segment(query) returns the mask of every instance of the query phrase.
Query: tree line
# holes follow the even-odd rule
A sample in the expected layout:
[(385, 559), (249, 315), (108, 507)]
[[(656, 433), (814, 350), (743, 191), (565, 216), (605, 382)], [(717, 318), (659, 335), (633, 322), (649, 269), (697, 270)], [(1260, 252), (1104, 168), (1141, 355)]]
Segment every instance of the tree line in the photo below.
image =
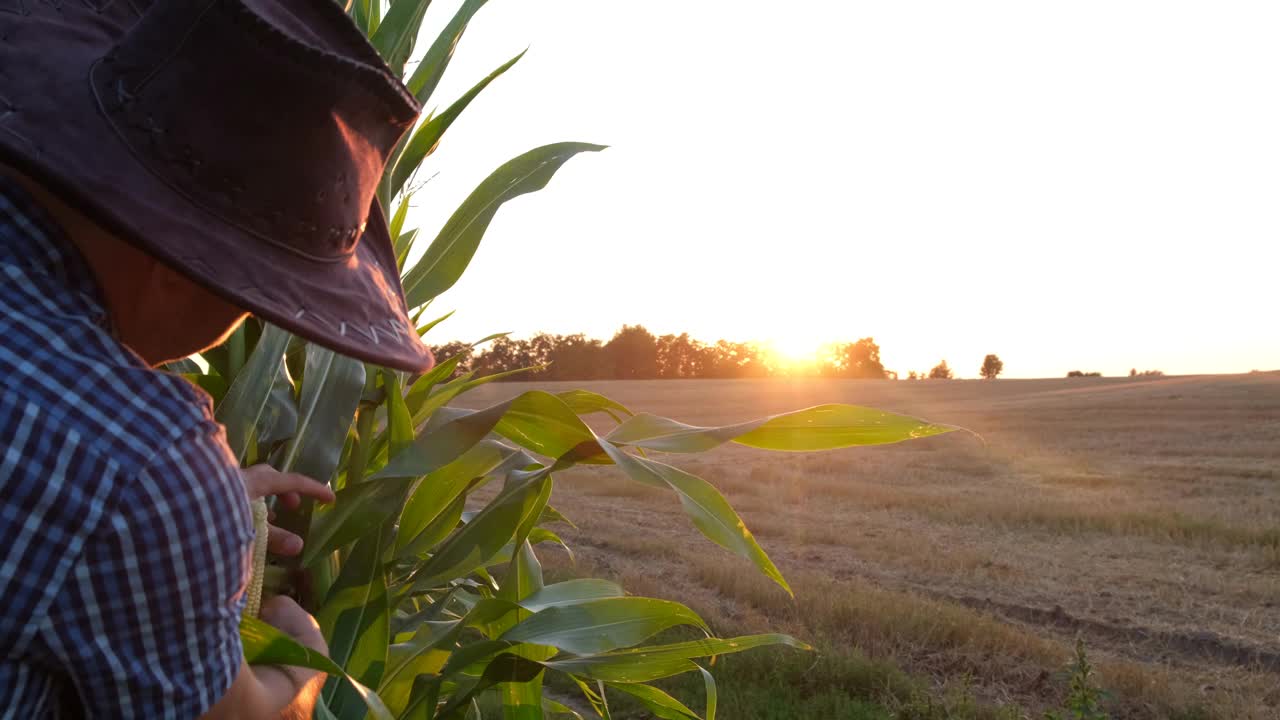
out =
[[(722, 340), (706, 342), (691, 338), (687, 333), (656, 336), (641, 325), (625, 325), (607, 342), (580, 334), (562, 335), (540, 333), (524, 340), (504, 336), (479, 346), (456, 341), (432, 347), (438, 361), (459, 357), (458, 372), (473, 372), (481, 376), (534, 368), (512, 377), (519, 380), (694, 379), (728, 379), (802, 375), (839, 378), (878, 379), (897, 378), (897, 374), (885, 368), (880, 357), (880, 348), (871, 337), (829, 345), (813, 363), (802, 367), (779, 360), (766, 344)], [(944, 360), (928, 374), (933, 379), (950, 379), (951, 373)], [(985, 360), (982, 375), (993, 377), (1000, 371)]]

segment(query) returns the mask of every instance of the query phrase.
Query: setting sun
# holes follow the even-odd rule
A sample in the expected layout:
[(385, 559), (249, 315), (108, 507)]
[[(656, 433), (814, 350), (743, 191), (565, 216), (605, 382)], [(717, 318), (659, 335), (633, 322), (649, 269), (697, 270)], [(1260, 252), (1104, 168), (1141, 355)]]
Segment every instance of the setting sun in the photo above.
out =
[(810, 367), (816, 364), (823, 344), (822, 340), (809, 336), (797, 334), (778, 337), (768, 340), (765, 344), (770, 358), (784, 370), (795, 370)]

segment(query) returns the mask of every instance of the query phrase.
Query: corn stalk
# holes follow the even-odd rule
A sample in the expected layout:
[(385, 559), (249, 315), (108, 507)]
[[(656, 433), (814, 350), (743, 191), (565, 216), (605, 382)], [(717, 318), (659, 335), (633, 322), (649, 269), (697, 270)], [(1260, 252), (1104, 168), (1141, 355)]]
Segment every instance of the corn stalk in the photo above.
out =
[[(232, 448), (243, 463), (266, 462), (329, 482), (338, 496), (332, 507), (280, 511), (279, 523), (304, 537), (307, 549), (296, 561), (272, 558), (255, 578), (267, 594), (290, 593), (317, 616), (330, 648), (329, 658), (307, 650), (247, 613), (241, 631), (248, 662), (310, 666), (330, 673), (316, 717), (345, 719), (462, 720), (479, 717), (477, 698), (497, 699), (507, 720), (578, 715), (541, 693), (548, 673), (565, 674), (605, 718), (609, 693), (630, 695), (659, 717), (713, 720), (717, 691), (703, 660), (769, 645), (808, 646), (783, 634), (717, 639), (698, 615), (680, 603), (628, 595), (614, 582), (586, 578), (545, 585), (538, 555), (540, 545), (564, 545), (552, 526), (564, 519), (550, 504), (556, 473), (579, 464), (610, 465), (630, 480), (669, 492), (706, 539), (747, 560), (789, 593), (786, 579), (719, 491), (706, 481), (665, 461), (672, 455), (703, 452), (730, 442), (775, 451), (811, 451), (903, 441), (949, 431), (917, 419), (846, 405), (828, 405), (722, 427), (699, 427), (631, 410), (594, 392), (529, 392), (481, 410), (463, 410), (449, 403), (493, 377), (452, 376), (458, 359), (441, 357), (435, 370), (417, 376), (364, 364), (299, 340), (277, 328), (250, 321), (227, 345), (206, 354), (207, 372), (188, 362), (175, 367), (214, 396)], [(409, 263), (419, 231), (406, 228), (412, 179), (471, 101), (521, 59), (523, 53), (504, 64), (438, 114), (433, 112), (398, 147), (380, 186), (410, 305), (420, 309), (459, 280), (495, 213), (508, 199), (544, 188), (564, 162), (603, 146), (568, 142), (536, 148), (499, 167), (465, 200), (416, 261)], [(426, 106), (471, 18), (486, 2), (467, 0), (415, 64), (411, 61), (428, 0), (354, 0), (348, 12)], [(690, 671), (706, 679), (706, 708), (699, 714), (648, 683)], [(601, 412), (620, 421), (611, 432), (598, 435), (581, 418)], [(466, 512), (468, 498), (489, 485), (497, 489), (479, 511)], [(682, 627), (688, 642), (653, 642), (654, 636)], [(421, 324), (423, 334), (440, 320)]]

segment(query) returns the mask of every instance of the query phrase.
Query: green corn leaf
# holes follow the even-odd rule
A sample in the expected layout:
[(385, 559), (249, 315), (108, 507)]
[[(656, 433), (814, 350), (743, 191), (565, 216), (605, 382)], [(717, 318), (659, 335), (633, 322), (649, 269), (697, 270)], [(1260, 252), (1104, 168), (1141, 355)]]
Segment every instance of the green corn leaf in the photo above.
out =
[(474, 348), (494, 340), (511, 335), (511, 331), (504, 331), (506, 332), (493, 333), (470, 344), (470, 347)]
[(370, 31), (370, 4), (378, 0), (348, 0), (351, 4), (349, 11), (354, 22), (361, 31), (367, 36)]
[(500, 639), (555, 647), (579, 655), (597, 654), (635, 645), (668, 628), (687, 625), (710, 631), (700, 617), (684, 605), (670, 601), (636, 597), (598, 599), (575, 604), (550, 607), (534, 614), (502, 635)]
[(829, 404), (772, 417), (757, 428), (735, 439), (735, 443), (763, 449), (806, 452), (858, 446), (885, 444), (923, 438), (950, 432), (956, 428), (931, 424), (919, 419), (885, 412), (865, 407), (837, 404)]
[(615, 412), (628, 416), (635, 415), (627, 407), (609, 398), (594, 392), (578, 389), (557, 393), (557, 396), (578, 415), (586, 415), (598, 412), (606, 413), (617, 422), (622, 422)]
[(457, 527), (465, 510), (466, 496), (461, 493), (432, 517), (431, 521), (413, 536), (404, 547), (396, 550), (396, 558), (423, 557), (451, 534)]
[(702, 720), (699, 716), (678, 700), (659, 689), (648, 685), (635, 683), (609, 683), (608, 687), (628, 694), (638, 699), (653, 716), (662, 720)]
[(365, 371), (363, 363), (309, 343), (306, 350), (306, 370), (303, 378), (296, 431), (285, 454), (283, 469), (300, 473), (323, 482), (329, 481), (336, 469), (365, 384)]
[(595, 445), (591, 431), (556, 396), (540, 391), (529, 391), (509, 400), (475, 412), (460, 411), (452, 415), (437, 412), (437, 395), (444, 394), (451, 398), (456, 394), (455, 380), (420, 405), (419, 412), (430, 407), (434, 416), (448, 419), (437, 425), (429, 424), (413, 443), (391, 458), (371, 479), (394, 477), (420, 477), (439, 469), (459, 458), (493, 430), (534, 451), (557, 458), (576, 452), (584, 459), (591, 460), (600, 456), (600, 449)]
[(542, 707), (544, 715), (549, 720), (556, 720), (565, 716), (578, 720), (584, 720), (583, 716), (574, 710), (557, 701), (544, 697), (542, 701)]
[[(378, 693), (402, 716), (405, 708), (412, 704), (415, 682), (419, 675), (441, 676), (447, 672), (454, 672), (478, 658), (460, 657), (453, 653), (461, 633), (468, 628), (483, 628), (518, 609), (516, 605), (495, 599), (483, 599), (476, 603), (463, 619), (452, 621), (424, 621), (410, 640), (391, 646), (387, 669)], [(481, 660), (497, 652), (511, 648), (509, 643), (498, 643), (481, 650)]]
[[(478, 680), (463, 680), (438, 715), (441, 720), (445, 720), (456, 717), (460, 709), (471, 702), (476, 695), (500, 683), (512, 683), (527, 684), (539, 676), (544, 669), (536, 662), (529, 660), (514, 653), (501, 653), (489, 660)], [(527, 709), (517, 717), (521, 720), (535, 717), (527, 713), (540, 710), (540, 701), (533, 705), (523, 705)], [(478, 647), (483, 647), (487, 643), (482, 642), (475, 645), (469, 646), (459, 653)]]
[[(514, 602), (541, 589), (544, 583), (541, 563), (533, 551), (533, 543), (526, 538), (520, 541), (517, 547), (513, 542), (512, 556), (509, 562), (507, 571), (503, 576), (497, 596)], [(510, 625), (513, 625), (530, 614), (522, 608), (510, 620)], [(496, 628), (497, 633), (505, 632), (507, 627)]]
[[(598, 716), (607, 718), (608, 714), (608, 709), (603, 696), (580, 678), (573, 675), (567, 675), (577, 686), (585, 699)], [(603, 682), (599, 686), (603, 691)]]
[[(546, 505), (552, 491), (552, 483), (549, 478), (543, 485), (540, 493), (526, 512), (514, 536), (512, 544), (512, 556), (497, 597), (516, 603), (521, 599), (541, 589), (544, 583), (541, 564), (533, 552), (531, 544), (528, 539), (533, 527)], [(526, 616), (526, 611), (521, 608), (509, 621), (513, 624)], [(508, 626), (493, 629), (495, 633), (504, 632)]]
[(456, 356), (437, 363), (433, 368), (413, 382), (405, 398), (405, 402), (416, 423), (420, 423), (430, 413), (424, 413), (420, 416), (423, 405), (430, 396), (433, 388), (451, 377), (461, 360), (461, 356)]
[(672, 466), (628, 454), (610, 443), (602, 441), (598, 444), (630, 478), (652, 486), (668, 487), (676, 492), (686, 513), (701, 532), (714, 542), (751, 561), (765, 574), (791, 595), (792, 591), (780, 572), (724, 497), (711, 485), (704, 480)]
[[(594, 447), (595, 435), (566, 403), (556, 396), (542, 391), (528, 391), (509, 401), (507, 410), (493, 430), (526, 449), (548, 457), (560, 458), (581, 445), (590, 444)], [(594, 454), (600, 454), (597, 447)]]
[(508, 403), (501, 403), (485, 410), (465, 414), (433, 428), (429, 428), (417, 437), (412, 444), (390, 459), (386, 466), (371, 476), (370, 480), (394, 477), (418, 478), (440, 469), (459, 458), (487, 436), (505, 413)]
[(440, 414), (438, 411), (458, 396), (476, 387), (537, 369), (538, 368), (521, 368), (472, 379), (472, 373), (464, 374), (446, 383), (423, 398), (420, 394), (416, 396), (412, 391), (406, 401), (410, 406), (414, 416), (415, 425), (420, 425), (429, 418), (433, 419)]
[(312, 519), (309, 533), (300, 561), (303, 566), (310, 567), (323, 560), (332, 552), (378, 529), (404, 506), (405, 497), (413, 481), (411, 478), (394, 478), (375, 482), (365, 482), (343, 488), (336, 493), (337, 501), (330, 506), (317, 509)]
[(422, 624), (409, 641), (391, 645), (388, 656), (388, 666), (378, 690), (379, 695), (390, 709), (398, 715), (402, 713), (410, 702), (414, 679), (423, 674), (433, 675), (438, 674), (451, 654), (451, 646), (456, 640), (461, 627), (461, 621), (427, 622)]
[(699, 666), (691, 660), (740, 652), (766, 646), (784, 645), (803, 650), (813, 650), (810, 646), (784, 634), (763, 634), (728, 639), (710, 638), (666, 645), (637, 647), (584, 657), (556, 659), (543, 662), (546, 667), (568, 673), (603, 681), (628, 683), (649, 682), (674, 675), (698, 670)]
[(274, 325), (267, 325), (256, 347), (230, 387), (216, 411), (215, 418), (225, 426), (228, 445), (239, 460), (243, 461), (251, 439), (255, 432), (276, 380), (290, 334)]
[(544, 510), (542, 518), (538, 521), (541, 523), (548, 523), (561, 522), (566, 524), (572, 528), (578, 529), (576, 525), (566, 516), (561, 511), (549, 505)]
[(805, 452), (868, 445), (886, 444), (927, 437), (953, 431), (952, 427), (934, 425), (917, 418), (893, 414), (870, 408), (848, 405), (830, 404), (752, 421), (719, 427), (698, 427), (644, 413), (629, 418), (605, 438), (616, 445), (627, 445), (666, 452), (685, 453), (704, 452), (730, 441), (761, 449)]
[(248, 323), (243, 323), (228, 336), (223, 346), (226, 350), (226, 364), (224, 377), (234, 380), (244, 365), (246, 358), (247, 350), (249, 346), (247, 337)]
[(535, 527), (530, 533), (528, 537), (528, 541), (531, 545), (535, 545), (548, 542), (554, 543), (566, 552), (570, 560), (571, 564), (576, 562), (572, 549), (561, 537), (552, 531), (539, 527)]
[(403, 226), (406, 219), (413, 193), (407, 193), (400, 197), (396, 210), (391, 219), (388, 228), (390, 237), (396, 239), (395, 247), (397, 255), (400, 253), (400, 240), (402, 239), (404, 232)]
[(393, 456), (412, 444), (414, 437), (414, 423), (402, 393), (400, 374), (393, 370), (382, 370), (386, 398), (385, 403), (388, 421), (388, 429), (390, 441), (389, 452)]
[(226, 381), (221, 375), (198, 373), (183, 373), (182, 376), (209, 394), (216, 406), (221, 404), (228, 390), (228, 385)]
[(699, 664), (698, 669), (703, 677), (704, 681), (706, 701), (705, 720), (715, 720), (718, 698), (718, 694), (715, 680), (713, 675)]
[[(511, 543), (511, 558), (497, 594), (498, 598), (516, 603), (521, 599), (541, 589), (544, 585), (542, 566), (534, 552), (529, 537), (549, 500), (553, 485), (548, 476), (539, 494), (522, 518)], [(530, 614), (527, 610), (520, 608), (509, 616), (489, 627), (489, 635), (495, 636), (505, 632)]]
[(404, 266), (420, 231), (418, 228), (414, 228), (397, 236), (394, 246), (398, 270), (403, 272)]
[(304, 667), (322, 671), (334, 677), (343, 679), (365, 705), (369, 713), (377, 720), (394, 720), (395, 716), (388, 709), (377, 694), (348, 675), (334, 661), (322, 654), (303, 646), (274, 627), (254, 617), (246, 616), (241, 618), (240, 632), (245, 660), (249, 665), (276, 665)]
[(399, 557), (443, 511), (462, 495), (472, 480), (488, 475), (497, 468), (516, 451), (495, 441), (485, 440), (476, 445), (454, 461), (427, 476), (417, 487), (402, 510), (396, 544), (396, 553)]
[[(328, 643), (331, 658), (364, 685), (377, 687), (386, 666), (390, 639), (390, 608), (388, 594), (381, 562), (382, 550), (389, 537), (389, 531), (379, 530), (358, 541), (343, 565), (341, 573), (316, 617)], [(364, 711), (350, 687), (332, 682), (326, 685), (324, 696), (329, 709), (342, 720), (361, 720)]]
[(397, 158), (395, 168), (391, 175), (390, 191), (393, 196), (399, 193), (409, 179), (418, 169), (427, 156), (434, 152), (443, 135), (474, 99), (494, 80), (503, 74), (521, 59), (525, 53), (521, 52), (489, 74), (440, 114), (433, 117), (414, 132), (411, 138)]
[(432, 329), (444, 321), (448, 319), (453, 315), (455, 311), (450, 311), (444, 315), (433, 320), (417, 328), (420, 337), (424, 336)]
[[(506, 681), (501, 685), (503, 714), (503, 720), (544, 720), (542, 697), (542, 678), (540, 674), (527, 682)], [(542, 667), (534, 665), (540, 673)]]
[(454, 213), (417, 263), (403, 278), (408, 307), (416, 307), (429, 301), (454, 285), (471, 260), (489, 224), (502, 204), (516, 197), (543, 189), (560, 167), (578, 153), (603, 150), (604, 146), (572, 142), (542, 146), (517, 157), (497, 169), (477, 187)]
[(328, 708), (323, 697), (317, 697), (314, 707), (312, 720), (339, 720)]
[(384, 19), (370, 23), (370, 42), (377, 50), (383, 59), (396, 75), (400, 77), (411, 52), (431, 0), (396, 0), (391, 6)]
[(478, 10), (484, 6), (487, 0), (464, 0), (462, 5), (434, 42), (410, 77), (406, 84), (421, 104), (426, 105), (445, 72), (455, 49), (468, 23)]
[(550, 608), (578, 604), (596, 600), (625, 597), (625, 593), (620, 586), (607, 580), (586, 578), (569, 580), (546, 586), (519, 601), (520, 606), (530, 611), (537, 612)]
[(257, 443), (261, 449), (292, 437), (296, 430), (298, 416), (294, 384), (289, 376), (287, 366), (282, 362), (259, 421)]
[(536, 503), (549, 479), (549, 473), (534, 474), (518, 482), (504, 491), (440, 546), (436, 552), (419, 570), (414, 579), (414, 590), (427, 591), (450, 579), (465, 576), (483, 566), (511, 541), (521, 522)]

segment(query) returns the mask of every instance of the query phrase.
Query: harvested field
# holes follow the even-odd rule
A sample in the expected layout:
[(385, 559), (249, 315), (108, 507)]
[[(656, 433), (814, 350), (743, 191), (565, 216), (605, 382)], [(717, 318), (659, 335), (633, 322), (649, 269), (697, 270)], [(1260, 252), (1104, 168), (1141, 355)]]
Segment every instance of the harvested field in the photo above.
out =
[[(742, 562), (697, 535), (671, 496), (630, 482), (608, 468), (575, 469), (559, 476), (553, 503), (579, 526), (560, 533), (579, 552), (576, 570), (556, 550), (545, 550), (549, 572), (584, 572), (620, 578), (629, 591), (687, 601), (724, 634), (779, 629), (811, 641), (823, 652), (789, 676), (782, 658), (774, 681), (818, 683), (805, 692), (843, 692), (865, 718), (863, 700), (903, 717), (1033, 717), (1063, 700), (1062, 671), (1077, 637), (1084, 638), (1115, 717), (1280, 718), (1280, 374), (1258, 373), (1238, 376), (970, 381), (652, 381), (486, 386), (466, 396), (467, 406), (483, 406), (534, 386), (553, 391), (577, 386), (603, 393), (631, 407), (698, 424), (721, 424), (826, 402), (865, 404), (973, 430), (899, 445), (804, 455), (775, 454), (732, 445), (705, 455), (666, 459), (713, 482), (729, 499), (794, 586), (794, 601)], [(948, 715), (909, 715), (920, 685), (944, 704), (961, 695), (977, 709)]]

